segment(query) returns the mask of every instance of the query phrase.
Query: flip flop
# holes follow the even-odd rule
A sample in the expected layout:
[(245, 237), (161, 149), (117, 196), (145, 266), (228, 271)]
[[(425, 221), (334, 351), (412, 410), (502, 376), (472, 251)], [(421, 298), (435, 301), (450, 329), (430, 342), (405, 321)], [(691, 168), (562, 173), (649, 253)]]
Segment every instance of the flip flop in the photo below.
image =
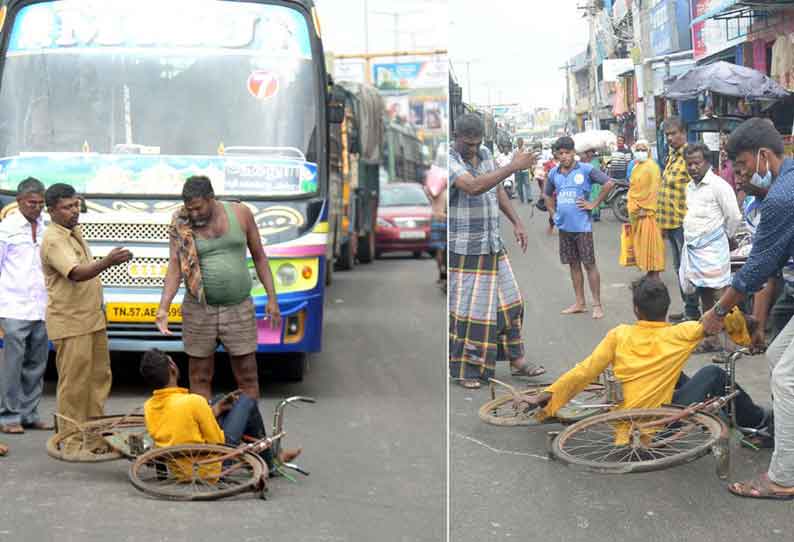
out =
[(49, 431), (54, 430), (54, 425), (40, 420), (30, 424), (23, 424), (24, 429)]
[(546, 369), (541, 365), (536, 365), (529, 363), (523, 365), (518, 367), (511, 365), (511, 376), (515, 377), (516, 376), (531, 377), (529, 378), (541, 376), (546, 373)]
[(562, 310), (561, 313), (563, 315), (567, 315), (578, 314), (587, 312), (587, 308), (586, 306), (578, 308), (577, 308), (576, 304), (572, 306)]
[(24, 428), (19, 424), (0, 424), (0, 432), (8, 434), (24, 434)]
[(774, 500), (789, 500), (794, 499), (794, 487), (791, 492), (776, 492), (771, 486), (771, 482), (765, 472), (756, 478), (751, 480), (732, 483), (728, 486), (728, 490), (733, 494), (740, 497), (747, 498), (765, 499)]
[(604, 313), (603, 308), (600, 304), (598, 305), (593, 305), (593, 309), (592, 318), (595, 319), (600, 319), (604, 318)]
[(466, 389), (472, 390), (481, 388), (481, 384), (478, 380), (472, 379), (456, 379), (455, 382), (457, 385)]

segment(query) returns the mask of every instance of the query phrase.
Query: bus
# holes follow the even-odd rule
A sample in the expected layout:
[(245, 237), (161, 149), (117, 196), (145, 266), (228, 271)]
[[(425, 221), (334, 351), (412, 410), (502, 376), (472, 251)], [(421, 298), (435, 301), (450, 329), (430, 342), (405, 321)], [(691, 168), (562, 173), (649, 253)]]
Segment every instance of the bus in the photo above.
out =
[(31, 175), (47, 184), (69, 182), (84, 199), (81, 230), (97, 259), (116, 246), (127, 246), (135, 256), (128, 264), (101, 273), (111, 351), (141, 351), (154, 347), (167, 351), (182, 351), (180, 332), (182, 289), (170, 309), (174, 337), (161, 336), (153, 323), (168, 262), (168, 228), (173, 212), (181, 206), (181, 187), (189, 175), (208, 175), (220, 200), (239, 201), (252, 210), (269, 257), (284, 323), (275, 331), (264, 318), (267, 299), (249, 257), (258, 330), (258, 353), (284, 353), (273, 366), (285, 379), (301, 380), (307, 353), (321, 351), (328, 239), (328, 124), (342, 121), (343, 111), (328, 104), (326, 71), (318, 18), (312, 0), (223, 1), (219, 0), (57, 0), (45, 1), (3, 0), (1, 9), (0, 102), (0, 218), (15, 210), (14, 192), (19, 181)]
[(331, 208), (336, 210), (329, 221), (329, 235), (332, 240), (334, 261), (341, 270), (352, 270), (356, 263), (371, 263), (375, 257), (375, 231), (379, 194), (379, 180), (384, 134), (384, 103), (377, 89), (371, 85), (339, 80), (332, 88), (332, 100), (344, 106), (345, 118), (341, 124), (331, 126), (329, 134), (329, 197)]

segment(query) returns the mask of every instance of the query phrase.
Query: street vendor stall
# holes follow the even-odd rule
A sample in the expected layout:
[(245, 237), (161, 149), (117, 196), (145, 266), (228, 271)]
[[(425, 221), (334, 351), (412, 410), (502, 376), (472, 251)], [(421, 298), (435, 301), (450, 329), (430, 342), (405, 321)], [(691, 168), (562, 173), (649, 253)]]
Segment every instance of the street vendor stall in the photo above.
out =
[(720, 134), (732, 131), (735, 127), (748, 118), (759, 116), (770, 118), (776, 125), (781, 133), (791, 133), (791, 107), (777, 107), (782, 104), (791, 105), (792, 94), (774, 80), (757, 70), (723, 61), (695, 67), (680, 75), (668, 85), (663, 95), (668, 99), (697, 105), (697, 120), (690, 120), (687, 124), (689, 141), (703, 141), (712, 151), (713, 164), (719, 167), (719, 149)]

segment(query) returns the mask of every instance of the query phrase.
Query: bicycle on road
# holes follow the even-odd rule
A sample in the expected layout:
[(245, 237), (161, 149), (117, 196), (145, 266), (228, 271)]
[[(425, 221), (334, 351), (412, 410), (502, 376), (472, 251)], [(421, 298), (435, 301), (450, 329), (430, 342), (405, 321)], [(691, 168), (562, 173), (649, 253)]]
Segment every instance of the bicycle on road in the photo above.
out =
[(731, 429), (736, 430), (743, 441), (745, 436), (771, 436), (762, 430), (741, 427), (736, 423), (735, 398), (738, 394), (735, 379), (735, 364), (747, 352), (745, 348), (721, 357), (716, 363), (724, 364), (728, 376), (723, 396), (711, 398), (685, 407), (672, 405), (649, 409), (632, 409), (612, 411), (589, 416), (569, 426), (559, 433), (551, 433), (549, 455), (569, 465), (579, 466), (595, 472), (612, 473), (624, 473), (652, 471), (688, 463), (712, 451), (717, 461), (717, 475), (727, 479), (730, 467), (730, 443)]
[[(686, 463), (712, 452), (717, 460), (717, 473), (720, 478), (727, 478), (730, 467), (730, 438), (733, 430), (743, 444), (756, 448), (746, 437), (772, 437), (764, 430), (739, 426), (736, 420), (735, 398), (738, 394), (735, 377), (737, 360), (750, 352), (746, 348), (714, 358), (715, 363), (723, 365), (727, 375), (724, 395), (687, 406), (667, 405), (656, 408), (613, 410), (623, 401), (620, 385), (609, 368), (600, 378), (600, 382), (591, 384), (560, 409), (554, 417), (539, 421), (536, 415), (540, 407), (529, 404), (526, 399), (542, 392), (548, 385), (538, 385), (522, 390), (491, 378), (491, 399), (479, 408), (479, 417), (487, 423), (502, 426), (538, 426), (550, 424), (568, 425), (564, 430), (548, 432), (548, 457), (570, 465), (601, 473), (622, 473), (654, 471)], [(504, 387), (509, 393), (496, 396), (496, 386)]]
[(275, 408), (271, 436), (263, 439), (244, 438), (245, 443), (236, 448), (224, 445), (194, 444), (155, 448), (146, 430), (144, 419), (139, 408), (124, 416), (114, 415), (79, 423), (57, 414), (56, 419), (62, 424), (67, 421), (68, 428), (50, 437), (47, 442), (47, 453), (55, 459), (73, 462), (99, 462), (125, 458), (132, 461), (129, 471), (130, 482), (140, 491), (157, 498), (183, 501), (220, 499), (246, 492), (257, 492), (264, 499), (268, 490), (269, 469), (259, 454), (269, 448), (272, 450), (275, 472), (292, 481), (289, 469), (307, 476), (310, 473), (295, 463), (283, 463), (279, 458), (285, 435), (284, 426), (284, 411), (288, 405), (299, 402), (316, 403), (314, 398), (294, 395), (279, 402)]

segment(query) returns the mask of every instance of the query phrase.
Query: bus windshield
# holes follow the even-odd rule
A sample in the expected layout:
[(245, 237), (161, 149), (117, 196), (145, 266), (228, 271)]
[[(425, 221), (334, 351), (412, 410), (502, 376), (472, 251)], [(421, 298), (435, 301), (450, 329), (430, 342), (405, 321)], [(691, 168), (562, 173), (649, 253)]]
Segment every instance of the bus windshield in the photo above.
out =
[(178, 195), (187, 176), (201, 174), (209, 176), (217, 194), (255, 197), (311, 194), (318, 191), (317, 146), (320, 93), (312, 51), (309, 25), (301, 12), (286, 6), (213, 0), (129, 1), (115, 0), (63, 0), (27, 5), (14, 17), (0, 87), (0, 189), (13, 190), (24, 177), (35, 176), (47, 184), (67, 181), (84, 194)]

